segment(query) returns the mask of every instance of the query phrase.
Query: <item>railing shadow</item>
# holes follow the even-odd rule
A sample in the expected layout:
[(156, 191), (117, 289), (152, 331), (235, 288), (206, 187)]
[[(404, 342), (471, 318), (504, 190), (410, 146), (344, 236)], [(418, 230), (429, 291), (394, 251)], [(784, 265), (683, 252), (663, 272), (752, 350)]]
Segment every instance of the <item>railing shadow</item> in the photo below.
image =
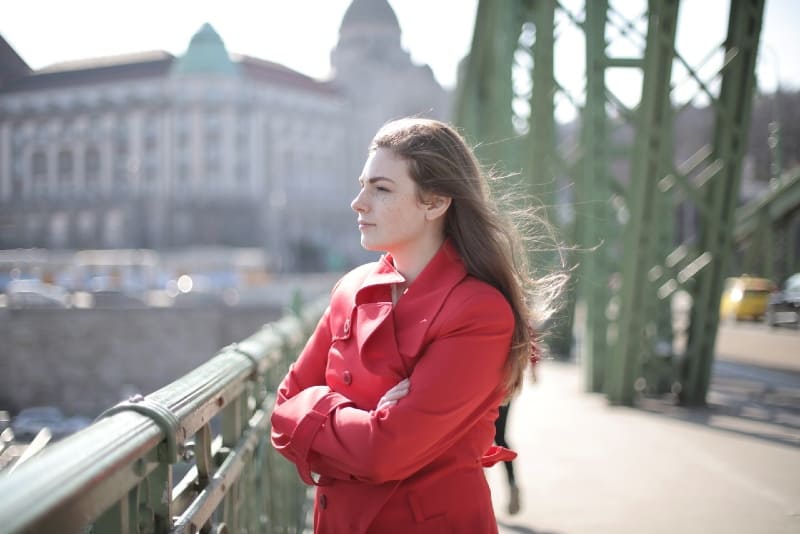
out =
[(548, 530), (536, 530), (524, 525), (512, 523), (507, 521), (499, 520), (497, 525), (500, 526), (504, 529), (512, 532), (516, 532), (522, 534), (560, 534), (556, 531)]
[(784, 445), (800, 447), (800, 373), (788, 370), (778, 370), (749, 364), (718, 360), (714, 365), (706, 407), (681, 407), (656, 399), (641, 399), (637, 406), (644, 411), (693, 423), (717, 430), (756, 438)]

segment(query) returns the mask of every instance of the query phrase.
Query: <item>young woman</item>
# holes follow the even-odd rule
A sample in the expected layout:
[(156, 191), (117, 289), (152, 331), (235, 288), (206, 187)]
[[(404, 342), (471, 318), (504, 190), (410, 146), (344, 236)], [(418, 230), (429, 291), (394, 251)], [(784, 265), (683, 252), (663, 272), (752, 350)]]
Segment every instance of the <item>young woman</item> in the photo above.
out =
[(315, 533), (497, 533), (490, 494), (482, 467), (513, 458), (517, 454), (492, 444), (499, 405), (517, 390), (533, 350), (525, 292), (526, 272), (514, 233), (498, 214), (490, 198), (488, 184), (466, 142), (451, 126), (430, 119), (403, 119), (387, 124), (376, 134), (359, 181), (361, 189), (351, 206), (356, 213), (363, 248), (386, 253), (379, 261), (361, 266), (343, 277), (332, 292), (330, 304), (306, 346), (281, 383), (272, 420), (272, 445), (294, 463), (304, 482), (317, 485), (314, 518)]

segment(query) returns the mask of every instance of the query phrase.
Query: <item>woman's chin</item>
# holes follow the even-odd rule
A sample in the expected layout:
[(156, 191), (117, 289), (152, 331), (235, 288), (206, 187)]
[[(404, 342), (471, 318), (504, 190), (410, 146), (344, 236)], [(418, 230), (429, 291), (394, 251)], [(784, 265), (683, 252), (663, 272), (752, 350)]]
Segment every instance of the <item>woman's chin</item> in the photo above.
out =
[(361, 243), (362, 248), (368, 251), (374, 251), (381, 252), (383, 249), (378, 246), (362, 236)]

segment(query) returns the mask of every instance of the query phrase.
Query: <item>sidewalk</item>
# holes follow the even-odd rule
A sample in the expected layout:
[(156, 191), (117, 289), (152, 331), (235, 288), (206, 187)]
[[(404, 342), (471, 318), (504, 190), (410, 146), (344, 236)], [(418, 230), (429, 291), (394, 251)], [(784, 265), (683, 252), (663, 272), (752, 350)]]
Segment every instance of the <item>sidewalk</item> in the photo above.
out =
[(788, 385), (762, 387), (735, 377), (716, 379), (709, 396), (711, 408), (690, 410), (655, 403), (644, 410), (609, 406), (603, 395), (584, 393), (580, 368), (576, 364), (547, 361), (541, 365), (538, 384), (528, 384), (512, 404), (507, 435), (512, 447), (520, 453), (515, 465), (522, 494), (522, 511), (513, 517), (505, 514), (506, 491), (504, 470), (499, 464), (488, 471), (501, 534), (714, 534), (794, 534), (800, 532), (800, 377), (792, 375)]

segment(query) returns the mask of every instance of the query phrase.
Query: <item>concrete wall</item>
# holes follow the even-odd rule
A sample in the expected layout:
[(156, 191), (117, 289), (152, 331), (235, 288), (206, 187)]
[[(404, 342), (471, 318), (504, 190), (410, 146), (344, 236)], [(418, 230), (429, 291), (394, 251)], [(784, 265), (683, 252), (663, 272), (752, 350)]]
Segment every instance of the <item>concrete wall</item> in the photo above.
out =
[(31, 309), (16, 310), (0, 309), (0, 410), (8, 410), (13, 414), (26, 407), (46, 405), (57, 406), (67, 415), (95, 416), (106, 408), (135, 393), (147, 394), (175, 380), (213, 356), (221, 347), (250, 336), (265, 323), (278, 319), (283, 313), (282, 307), (264, 307), (177, 309), (73, 309), (65, 310)]

